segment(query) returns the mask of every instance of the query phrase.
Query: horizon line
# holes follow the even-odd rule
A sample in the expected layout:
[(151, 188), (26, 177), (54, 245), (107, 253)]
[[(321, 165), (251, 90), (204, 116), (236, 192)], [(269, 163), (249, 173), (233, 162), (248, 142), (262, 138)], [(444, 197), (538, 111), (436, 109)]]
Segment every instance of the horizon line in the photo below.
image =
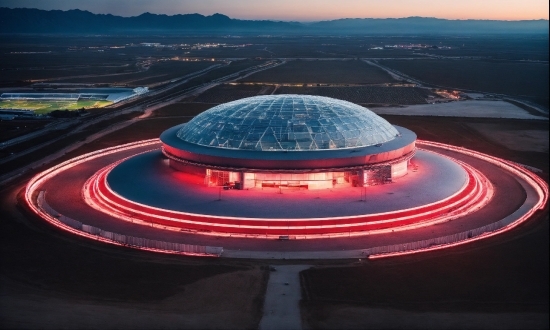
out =
[(181, 15), (200, 15), (204, 17), (211, 17), (217, 15), (227, 16), (230, 19), (248, 21), (269, 21), (295, 23), (311, 23), (332, 21), (341, 20), (356, 20), (371, 19), (375, 20), (396, 19), (418, 18), (429, 19), (434, 19), (452, 21), (488, 21), (511, 22), (540, 21), (550, 21), (546, 18), (522, 19), (494, 19), (486, 18), (488, 19), (476, 18), (445, 18), (430, 16), (419, 16), (415, 15), (411, 16), (395, 17), (345, 17), (328, 19), (310, 20), (288, 20), (273, 18), (260, 18), (256, 19), (246, 18), (235, 18), (222, 13), (217, 12), (211, 15), (198, 13), (180, 13), (174, 14), (152, 13), (148, 11), (142, 13), (138, 15), (126, 16), (108, 13), (95, 13), (90, 11), (77, 8), (64, 10), (62, 9), (49, 9), (51, 10), (37, 8), (21, 7), (12, 7), (14, 8), (0, 6), (0, 9), (20, 9), (31, 10), (48, 11), (46, 12), (55, 11), (67, 12), (72, 11), (78, 11), (87, 12), (94, 15), (109, 15), (117, 17), (128, 18), (138, 17), (146, 14), (171, 17)]

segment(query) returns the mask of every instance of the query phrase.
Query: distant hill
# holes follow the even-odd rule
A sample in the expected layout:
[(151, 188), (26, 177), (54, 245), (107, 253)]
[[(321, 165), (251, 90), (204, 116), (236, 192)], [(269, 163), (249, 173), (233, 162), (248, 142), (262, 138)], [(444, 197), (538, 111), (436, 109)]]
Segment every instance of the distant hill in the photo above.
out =
[(510, 34), (523, 33), (548, 34), (549, 24), (549, 20), (533, 20), (511, 21), (487, 20), (452, 20), (422, 17), (410, 17), (406, 18), (401, 18), (375, 19), (371, 18), (359, 19), (341, 19), (329, 21), (323, 21), (311, 24), (310, 28), (317, 30), (332, 30), (345, 31), (348, 33), (367, 33), (408, 34)]
[(124, 17), (91, 13), (87, 11), (75, 10), (64, 11), (56, 10), (51, 11), (22, 8), (0, 8), (0, 33), (89, 33), (112, 34), (127, 33), (136, 34), (159, 33), (224, 33), (305, 34), (437, 34), (548, 34), (549, 20), (504, 21), (488, 20), (451, 20), (432, 18), (415, 17), (391, 19), (342, 19), (307, 23), (259, 20), (245, 20), (233, 19), (221, 14), (206, 16), (198, 14), (189, 14), (168, 16), (148, 13), (133, 17)]

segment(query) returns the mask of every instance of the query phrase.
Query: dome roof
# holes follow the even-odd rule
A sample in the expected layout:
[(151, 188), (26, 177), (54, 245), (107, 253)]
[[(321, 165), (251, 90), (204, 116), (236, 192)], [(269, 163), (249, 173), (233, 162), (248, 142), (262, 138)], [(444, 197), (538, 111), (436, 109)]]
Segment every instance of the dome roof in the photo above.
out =
[(394, 139), (399, 133), (391, 124), (368, 109), (349, 102), (326, 97), (303, 95), (267, 95), (246, 98), (216, 106), (202, 113), (194, 118), (177, 132), (177, 137), (187, 142), (217, 148), (268, 151), (320, 150), (365, 147), (384, 143)]

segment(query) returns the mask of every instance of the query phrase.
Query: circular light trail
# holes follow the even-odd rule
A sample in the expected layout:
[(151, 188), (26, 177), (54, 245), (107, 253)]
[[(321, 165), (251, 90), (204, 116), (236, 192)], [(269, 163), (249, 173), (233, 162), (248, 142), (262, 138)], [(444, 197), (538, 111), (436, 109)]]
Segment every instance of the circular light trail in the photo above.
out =
[(116, 218), (133, 222), (138, 221), (148, 224), (153, 223), (171, 228), (179, 231), (180, 229), (191, 230), (198, 234), (244, 236), (270, 239), (285, 235), (298, 236), (314, 239), (337, 235), (354, 236), (375, 234), (416, 228), (450, 220), (477, 210), (489, 201), (493, 193), (491, 184), (481, 173), (465, 163), (461, 163), (468, 176), (466, 184), (454, 194), (442, 200), (412, 208), (389, 212), (364, 214), (359, 216), (351, 216), (316, 218), (252, 218), (217, 216), (174, 211), (146, 205), (122, 197), (109, 187), (107, 177), (111, 170), (124, 160), (121, 160), (102, 169), (89, 179), (82, 190), (87, 203), (94, 208)]
[[(267, 237), (276, 237), (280, 235), (293, 235), (303, 230), (310, 238), (319, 238), (328, 233), (331, 237), (370, 234), (412, 229), (459, 218), (478, 210), (489, 201), (493, 193), (492, 185), (484, 175), (467, 163), (456, 161), (468, 172), (468, 183), (457, 193), (441, 201), (409, 209), (379, 214), (367, 214), (360, 216), (302, 219), (248, 219), (195, 214), (160, 209), (124, 199), (111, 190), (105, 180), (106, 176), (120, 161), (100, 170), (88, 180), (83, 190), (83, 198), (94, 207), (116, 218), (150, 225), (156, 223), (156, 227), (177, 230), (188, 228), (195, 230), (199, 233), (213, 235), (221, 233), (247, 237), (257, 232), (265, 237), (265, 231), (269, 230)], [(548, 186), (541, 178), (528, 170), (512, 162), (467, 149), (428, 141), (417, 141), (419, 146), (440, 149), (464, 154), (496, 165), (513, 175), (524, 185), (535, 192), (520, 209), (504, 219), (506, 223), (500, 228), (458, 241), (411, 250), (372, 254), (369, 258), (377, 258), (403, 255), (442, 249), (475, 241), (496, 235), (512, 229), (529, 219), (536, 211), (544, 208), (548, 199)], [(72, 233), (108, 243), (117, 244), (116, 242), (76, 230), (64, 224), (37, 205), (37, 195), (43, 185), (52, 178), (73, 167), (104, 156), (145, 147), (158, 148), (158, 138), (100, 150), (80, 156), (60, 164), (36, 175), (27, 184), (24, 197), (29, 208), (43, 219), (62, 229)], [(174, 252), (155, 249), (142, 248), (148, 250), (169, 253)], [(208, 227), (211, 232), (202, 231)], [(280, 221), (285, 222), (282, 227)]]

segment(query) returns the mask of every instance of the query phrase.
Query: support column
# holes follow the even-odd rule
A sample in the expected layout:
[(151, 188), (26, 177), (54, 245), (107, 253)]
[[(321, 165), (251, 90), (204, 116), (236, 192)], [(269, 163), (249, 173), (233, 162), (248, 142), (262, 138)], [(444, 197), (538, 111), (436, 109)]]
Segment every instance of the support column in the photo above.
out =
[(239, 178), (240, 184), (239, 189), (241, 190), (245, 189), (244, 184), (245, 186), (245, 176), (243, 171), (240, 171), (239, 174)]
[(365, 176), (366, 174), (364, 170), (362, 169), (357, 171), (357, 181), (358, 179), (357, 186), (360, 187), (364, 187), (365, 185)]

